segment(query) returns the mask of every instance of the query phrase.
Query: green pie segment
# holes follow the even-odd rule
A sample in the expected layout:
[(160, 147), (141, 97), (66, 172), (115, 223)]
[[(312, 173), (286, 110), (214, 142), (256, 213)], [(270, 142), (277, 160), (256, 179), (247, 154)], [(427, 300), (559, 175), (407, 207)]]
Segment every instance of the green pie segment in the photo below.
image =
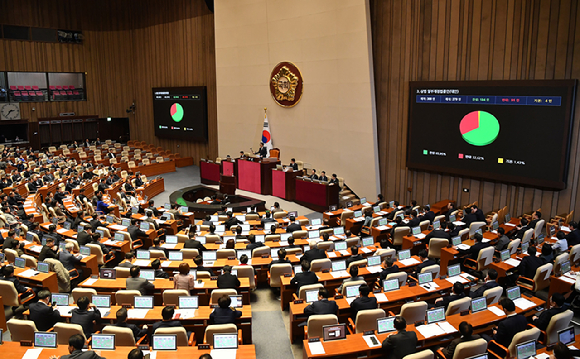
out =
[(170, 114), (175, 122), (180, 122), (183, 118), (184, 113), (183, 108), (179, 103), (175, 103), (171, 106), (170, 110)]
[[(500, 128), (498, 120), (490, 113), (483, 111), (474, 111), (464, 117), (462, 121), (468, 121), (473, 124), (476, 115), (477, 117), (477, 125), (472, 127), (473, 129), (467, 132), (463, 132), (462, 135), (463, 139), (470, 144), (476, 146), (485, 146), (490, 144), (495, 141), (499, 134), (499, 130)], [(459, 125), (461, 129), (463, 126)]]

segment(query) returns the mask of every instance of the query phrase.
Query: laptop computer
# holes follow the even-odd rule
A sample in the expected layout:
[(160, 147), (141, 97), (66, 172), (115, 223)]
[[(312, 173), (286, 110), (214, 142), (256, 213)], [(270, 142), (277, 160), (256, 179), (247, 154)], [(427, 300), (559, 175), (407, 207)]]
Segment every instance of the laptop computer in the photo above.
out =
[(153, 335), (152, 337), (151, 346), (153, 351), (162, 350), (173, 350), (173, 351), (177, 350), (177, 335), (173, 334), (174, 335), (166, 334), (168, 335)]
[(69, 304), (69, 296), (68, 294), (60, 293), (51, 293), (51, 302), (54, 303), (59, 306), (68, 306)]
[(124, 235), (121, 233), (115, 233), (114, 240), (119, 242), (123, 242), (125, 239)]
[(435, 221), (433, 223), (433, 229), (439, 229), (441, 227), (440, 222), (439, 220)]
[(474, 232), (477, 234), (483, 235), (483, 232), (481, 228), (478, 229)]
[(114, 221), (114, 217), (112, 215), (108, 215), (105, 217), (105, 221), (108, 223), (113, 223)]
[(394, 207), (395, 201), (390, 201), (389, 203), (389, 207), (392, 208)]
[(14, 262), (14, 266), (17, 268), (25, 268), (26, 260), (24, 258), (16, 257)]
[(347, 242), (345, 241), (338, 241), (334, 242), (334, 247), (336, 251), (346, 250), (347, 248)]
[(509, 221), (510, 223), (511, 217), (510, 213), (507, 213), (504, 218), (504, 222), (508, 223)]
[(536, 238), (536, 244), (538, 245), (542, 245), (545, 240), (545, 235), (543, 234), (539, 234)]
[(318, 226), (322, 224), (322, 220), (319, 218), (315, 218), (317, 219), (313, 219), (309, 222), (311, 222), (311, 226)]
[(520, 288), (521, 287), (516, 286), (515, 287), (511, 287), (506, 290), (506, 295), (509, 299), (513, 301), (521, 297)]
[(244, 215), (236, 215), (235, 218), (242, 222), (245, 222), (246, 220), (246, 216)]
[(420, 273), (416, 276), (418, 276), (418, 281), (420, 285), (428, 283), (433, 281), (432, 274), (431, 272), (428, 272), (424, 273)]
[(238, 337), (237, 333), (235, 334), (214, 334), (214, 344), (213, 349), (237, 349), (238, 347)]
[(320, 237), (320, 235), (319, 230), (310, 230), (312, 231), (308, 231), (308, 235), (309, 239), (316, 239)]
[(559, 331), (558, 332), (558, 336), (559, 342), (560, 342), (567, 346), (573, 344), (575, 341), (575, 331), (574, 326), (571, 326), (566, 328)]
[(374, 213), (380, 212), (380, 206), (373, 206), (372, 209)]
[(195, 238), (201, 243), (204, 244), (206, 244), (206, 237), (204, 236), (199, 236)]
[(136, 252), (136, 258), (138, 259), (142, 259), (149, 260), (150, 258), (150, 252), (147, 250), (142, 250), (138, 249)]
[(493, 230), (497, 230), (499, 227), (499, 223), (498, 221), (494, 221), (492, 224), (492, 228)]
[(410, 249), (405, 249), (407, 250), (401, 250), (397, 253), (399, 261), (407, 259), (411, 257), (411, 253)]
[(217, 258), (217, 252), (213, 251), (203, 251), (202, 254), (204, 264), (214, 265), (213, 264)]
[(65, 242), (61, 242), (60, 244), (59, 242), (59, 250), (64, 251), (66, 250), (66, 244)]
[(332, 212), (337, 210), (337, 205), (330, 205), (329, 207), (329, 211)]
[(135, 296), (134, 299), (134, 308), (139, 309), (153, 309), (154, 305), (154, 297), (152, 296)]
[(230, 306), (234, 308), (242, 308), (243, 306), (242, 295), (230, 295), (229, 297), (231, 300), (231, 304)]
[(96, 295), (92, 296), (91, 302), (98, 308), (110, 308), (111, 306), (111, 296), (109, 295)]
[(369, 256), (371, 257), (367, 257), (367, 267), (377, 266), (381, 264), (381, 257), (379, 256)]
[(265, 235), (255, 235), (256, 242), (264, 242), (265, 238)]
[(35, 347), (44, 348), (57, 348), (57, 333), (55, 332), (35, 332), (34, 335), (34, 345)]
[(148, 280), (153, 281), (155, 280), (155, 273), (153, 269), (141, 269), (140, 272), (140, 278), (144, 278)]
[(363, 214), (362, 210), (356, 210), (358, 211), (354, 211), (354, 216), (355, 218), (362, 217), (363, 215)]
[(570, 261), (564, 261), (566, 262), (562, 262), (560, 266), (560, 271), (562, 275), (566, 274), (566, 273), (570, 272), (571, 268), (571, 266)]
[(439, 307), (429, 310), (428, 309), (426, 314), (427, 318), (427, 324), (430, 324), (438, 322), (443, 321), (446, 319), (445, 314), (445, 307)]
[(347, 267), (346, 264), (346, 260), (336, 260), (338, 261), (334, 261), (331, 263), (332, 267), (332, 272), (345, 271)]
[(176, 235), (166, 235), (165, 238), (165, 243), (168, 244), (176, 244), (178, 243), (178, 239)]
[(168, 260), (173, 261), (183, 261), (183, 253), (180, 251), (169, 251), (168, 256)]
[(454, 265), (448, 266), (447, 271), (448, 269), (448, 277), (453, 277), (458, 275), (461, 273), (461, 269), (460, 264), (456, 264)]
[(384, 280), (383, 283), (383, 291), (386, 292), (387, 292), (400, 289), (399, 288), (399, 280), (397, 279), (392, 279), (388, 280)]
[(238, 250), (236, 251), (237, 259), (240, 259), (243, 254), (244, 256), (244, 254), (249, 258), (251, 258), (251, 250)]
[(33, 242), (34, 240), (34, 235), (30, 232), (29, 231), (26, 235), (26, 240), (30, 242)]
[(99, 277), (102, 279), (116, 279), (116, 270), (113, 268), (101, 268), (99, 273)]
[(197, 270), (196, 268), (192, 268), (188, 271), (190, 272), (188, 273), (192, 275), (194, 280), (197, 280)]
[(181, 213), (185, 213), (189, 212), (189, 207), (187, 206), (181, 206), (179, 210)]
[(38, 262), (37, 264), (37, 268), (38, 272), (43, 273), (49, 273), (49, 264), (44, 262)]
[(67, 221), (66, 220), (63, 224), (63, 228), (67, 230), (70, 230), (71, 228), (72, 223)]
[(270, 251), (270, 255), (272, 259), (277, 259), (278, 257), (278, 248), (271, 248)]
[(363, 204), (367, 203), (367, 201), (366, 197), (362, 197), (361, 199), (360, 197), (360, 203)]
[(365, 247), (374, 245), (374, 238), (369, 236), (370, 237), (363, 237), (362, 240), (362, 246), (364, 246)]
[(168, 210), (171, 209), (171, 204), (169, 203), (164, 203), (164, 208)]
[(413, 236), (417, 236), (417, 235), (421, 234), (421, 229), (418, 225), (417, 227), (413, 227), (412, 230), (412, 234)]
[(343, 324), (326, 325), (322, 327), (323, 331), (323, 341), (339, 340), (346, 339), (346, 324), (342, 323)]
[(126, 218), (123, 218), (121, 222), (121, 225), (127, 227), (131, 225), (131, 220)]
[(351, 286), (347, 286), (346, 289), (346, 297), (349, 298), (356, 297), (361, 294), (359, 289), (360, 285), (353, 285)]
[(197, 309), (199, 306), (199, 297), (197, 296), (179, 296), (178, 299), (178, 303), (179, 309)]
[(379, 226), (388, 225), (388, 219), (386, 218), (381, 218), (380, 220), (379, 218), (378, 224)]
[(281, 233), (280, 236), (280, 240), (283, 241), (288, 241), (289, 238), (292, 237), (292, 233)]
[(144, 221), (140, 223), (140, 230), (143, 231), (148, 231), (150, 228), (150, 223), (146, 221)]
[(500, 251), (500, 253), (501, 261), (503, 262), (509, 259), (511, 254), (509, 249), (507, 249)]
[(527, 243), (522, 243), (521, 245), (521, 249), (522, 253), (527, 253), (527, 251), (529, 247), (529, 242), (525, 242)]
[(471, 309), (472, 313), (476, 313), (487, 309), (487, 301), (486, 297), (478, 297), (480, 298), (475, 298), (471, 300)]
[(89, 247), (83, 246), (81, 246), (79, 250), (80, 250), (80, 254), (84, 257), (89, 256), (91, 255), (91, 251)]
[(532, 340), (516, 345), (516, 349), (517, 359), (527, 359), (536, 355), (536, 344), (535, 340)]
[(395, 317), (393, 315), (392, 317), (378, 318), (377, 321), (377, 334), (383, 334), (389, 332), (395, 331), (394, 324)]
[(115, 334), (92, 334), (91, 347), (91, 349), (96, 350), (115, 350)]
[(104, 231), (102, 230), (96, 230), (95, 233), (99, 234), (100, 239), (101, 238), (104, 238), (105, 234), (104, 236)]
[(333, 233), (335, 236), (339, 236), (344, 235), (344, 227), (340, 226), (341, 227), (337, 227), (333, 228)]
[(306, 298), (305, 302), (310, 303), (314, 302), (318, 300), (318, 296), (319, 290), (317, 289), (315, 290), (310, 290), (305, 292), (305, 296)]
[(451, 222), (455, 222), (456, 220), (456, 215), (450, 215), (449, 217), (449, 221)]
[(215, 228), (216, 226), (215, 232), (217, 233), (221, 233), (225, 232), (225, 225), (216, 225)]

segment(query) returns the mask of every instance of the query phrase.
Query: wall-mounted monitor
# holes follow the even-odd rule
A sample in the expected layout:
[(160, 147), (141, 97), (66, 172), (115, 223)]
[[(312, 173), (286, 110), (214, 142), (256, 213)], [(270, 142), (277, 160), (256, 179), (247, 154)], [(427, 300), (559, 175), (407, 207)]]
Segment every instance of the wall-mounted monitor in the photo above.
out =
[(155, 134), (157, 137), (177, 139), (197, 141), (208, 141), (207, 92), (206, 86), (199, 86), (197, 87), (165, 88), (153, 88), (153, 103)]

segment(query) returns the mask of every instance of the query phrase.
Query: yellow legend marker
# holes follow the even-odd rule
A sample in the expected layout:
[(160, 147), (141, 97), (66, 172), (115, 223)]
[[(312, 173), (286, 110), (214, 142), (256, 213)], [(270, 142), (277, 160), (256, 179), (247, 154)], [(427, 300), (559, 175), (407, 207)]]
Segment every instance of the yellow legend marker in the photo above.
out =
[(498, 163), (502, 164), (504, 161), (504, 159), (502, 158), (498, 158)]

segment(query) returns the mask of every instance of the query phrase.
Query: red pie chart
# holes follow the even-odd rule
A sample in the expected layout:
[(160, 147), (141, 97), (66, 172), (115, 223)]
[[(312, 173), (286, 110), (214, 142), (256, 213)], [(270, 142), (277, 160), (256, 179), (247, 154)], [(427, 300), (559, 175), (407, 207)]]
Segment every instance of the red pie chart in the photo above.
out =
[(490, 113), (483, 111), (473, 111), (464, 116), (459, 125), (460, 132), (464, 140), (468, 143), (475, 146), (485, 146), (494, 142), (498, 138), (500, 127), (498, 120)]

